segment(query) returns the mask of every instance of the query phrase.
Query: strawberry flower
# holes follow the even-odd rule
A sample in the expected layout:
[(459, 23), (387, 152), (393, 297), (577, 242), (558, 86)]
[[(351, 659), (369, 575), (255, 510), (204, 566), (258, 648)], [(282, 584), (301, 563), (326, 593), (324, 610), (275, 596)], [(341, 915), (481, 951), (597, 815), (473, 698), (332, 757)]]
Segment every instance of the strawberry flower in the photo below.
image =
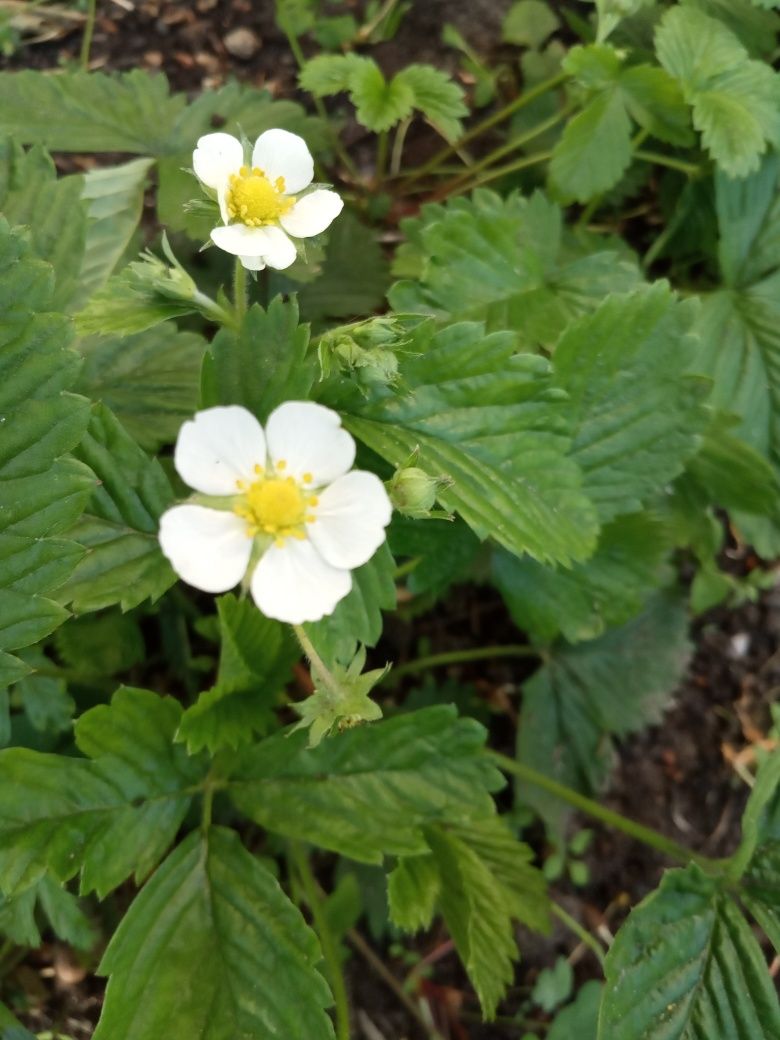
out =
[(197, 501), (174, 506), (161, 516), (159, 537), (162, 549), (180, 578), (205, 592), (225, 592), (244, 579), (258, 607), (268, 617), (293, 624), (318, 620), (331, 613), (352, 588), (351, 570), (367, 562), (384, 540), (392, 509), (382, 481), (372, 473), (352, 469), (356, 445), (335, 412), (316, 403), (292, 401), (276, 407), (263, 428), (254, 415), (241, 406), (214, 407), (198, 413), (180, 429), (173, 460), (180, 477), (198, 493)]
[(318, 188), (306, 194), (301, 194), (312, 182), (314, 170), (312, 158), (304, 139), (283, 129), (272, 129), (261, 134), (254, 146), (250, 164), (246, 164), (242, 142), (227, 133), (213, 133), (200, 138), (193, 155), (193, 169), (201, 183), (216, 193), (224, 226), (215, 227), (211, 233), (211, 241), (224, 250), (239, 257), (244, 267), (251, 270), (261, 270), (267, 266), (278, 269), (288, 268), (296, 259), (297, 249), (290, 237), (305, 238), (323, 233), (341, 211), (344, 204), (336, 192)]

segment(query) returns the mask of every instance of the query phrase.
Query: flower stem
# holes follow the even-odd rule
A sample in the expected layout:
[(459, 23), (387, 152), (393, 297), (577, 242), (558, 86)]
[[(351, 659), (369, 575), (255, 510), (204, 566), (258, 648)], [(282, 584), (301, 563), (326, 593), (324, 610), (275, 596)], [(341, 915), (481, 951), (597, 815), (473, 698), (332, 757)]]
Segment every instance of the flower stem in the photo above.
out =
[(83, 71), (88, 71), (89, 65), (92, 41), (95, 27), (97, 0), (87, 0), (87, 10), (84, 31), (80, 53), (80, 64)]
[(603, 967), (605, 959), (604, 951), (601, 945), (597, 940), (557, 903), (551, 901), (551, 912), (572, 932), (593, 952), (602, 967)]
[(247, 293), (248, 291), (246, 270), (241, 261), (240, 257), (236, 257), (234, 271), (234, 308), (237, 326), (240, 328), (247, 311)]
[(377, 154), (375, 168), (375, 188), (378, 189), (382, 186), (386, 172), (389, 147), (389, 135), (387, 130), (378, 133), (377, 148)]
[(327, 690), (339, 699), (342, 695), (342, 691), (325, 663), (315, 648), (302, 625), (294, 624), (292, 627), (304, 653), (310, 663), (312, 670)]
[(487, 750), (486, 754), (498, 768), (544, 790), (586, 814), (683, 864), (695, 863), (708, 873), (720, 871), (720, 862), (698, 854), (658, 832), (607, 808), (527, 765), (495, 751)]
[(446, 652), (422, 657), (394, 668), (388, 675), (394, 680), (404, 676), (440, 666), (501, 658), (541, 657), (541, 651), (530, 646), (518, 644), (491, 646), (467, 650)]
[(405, 139), (414, 117), (410, 116), (400, 122), (396, 129), (391, 153), (390, 168), (390, 176), (394, 177), (398, 176), (400, 170)]
[(634, 158), (647, 162), (664, 166), (683, 173), (692, 178), (699, 176), (703, 171), (699, 165), (680, 160), (660, 153), (640, 149), (634, 152)]
[(538, 98), (545, 93), (556, 88), (568, 79), (567, 73), (561, 73), (524, 92), (462, 135), (458, 140), (439, 152), (420, 168), (409, 172), (410, 184), (414, 183), (434, 170), (444, 161), (452, 155), (457, 153), (465, 144), (489, 130)]
[(341, 967), (336, 941), (330, 929), (308, 855), (303, 846), (298, 843), (291, 843), (289, 847), (291, 859), (299, 878), (306, 902), (310, 910), (315, 929), (319, 938), (325, 963), (326, 972), (335, 1003), (337, 1040), (350, 1040), (350, 1021), (349, 1006), (344, 976)]

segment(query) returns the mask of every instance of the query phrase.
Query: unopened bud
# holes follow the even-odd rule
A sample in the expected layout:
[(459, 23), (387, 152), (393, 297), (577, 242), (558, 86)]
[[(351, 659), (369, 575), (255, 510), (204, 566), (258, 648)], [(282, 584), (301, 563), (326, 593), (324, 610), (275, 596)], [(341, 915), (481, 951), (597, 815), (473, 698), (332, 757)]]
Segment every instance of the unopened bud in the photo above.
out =
[(420, 468), (412, 465), (398, 468), (388, 485), (390, 497), (395, 508), (403, 515), (414, 518), (425, 518), (431, 516), (438, 493), (451, 485), (452, 481), (448, 476), (432, 477)]

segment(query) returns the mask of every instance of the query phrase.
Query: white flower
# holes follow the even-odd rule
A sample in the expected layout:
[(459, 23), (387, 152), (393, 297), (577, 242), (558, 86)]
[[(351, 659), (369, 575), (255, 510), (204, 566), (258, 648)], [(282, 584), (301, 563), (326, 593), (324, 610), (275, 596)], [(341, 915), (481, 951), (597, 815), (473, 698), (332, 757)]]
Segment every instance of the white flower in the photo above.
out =
[(239, 406), (216, 407), (200, 412), (180, 428), (173, 461), (181, 478), (201, 496), (214, 496), (213, 505), (183, 504), (170, 509), (161, 516), (159, 537), (163, 551), (180, 577), (200, 590), (216, 593), (227, 591), (241, 581), (251, 565), (250, 588), (256, 604), (266, 616), (294, 624), (318, 620), (331, 613), (351, 588), (351, 570), (366, 563), (383, 542), (392, 507), (382, 481), (370, 472), (351, 470), (355, 455), (355, 440), (342, 428), (338, 414), (316, 403), (292, 401), (280, 405), (270, 415), (264, 429), (249, 411)]
[(215, 244), (229, 253), (239, 256), (244, 267), (255, 271), (269, 266), (278, 269), (289, 267), (297, 257), (296, 247), (289, 237), (306, 238), (322, 233), (342, 210), (343, 202), (335, 192), (320, 188), (298, 197), (312, 182), (314, 169), (311, 155), (305, 142), (301, 137), (281, 129), (272, 129), (261, 134), (254, 146), (250, 166), (245, 164), (243, 146), (239, 140), (227, 133), (213, 133), (200, 138), (193, 155), (193, 170), (203, 184), (216, 192), (224, 225), (214, 228), (210, 235)]

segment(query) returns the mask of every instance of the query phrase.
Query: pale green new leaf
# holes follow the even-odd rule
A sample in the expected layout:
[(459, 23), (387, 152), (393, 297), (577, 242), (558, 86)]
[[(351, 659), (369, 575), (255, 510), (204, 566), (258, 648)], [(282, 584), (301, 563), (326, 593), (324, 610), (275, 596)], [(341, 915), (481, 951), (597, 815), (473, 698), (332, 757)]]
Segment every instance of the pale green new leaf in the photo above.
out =
[(411, 89), (413, 97), (413, 106), (449, 141), (457, 140), (462, 131), (462, 118), (468, 114), (462, 88), (441, 70), (429, 65), (411, 64), (402, 69), (393, 81)]
[[(523, 762), (569, 786), (590, 794), (599, 792), (612, 764), (612, 736), (621, 737), (659, 720), (689, 659), (690, 647), (687, 636), (687, 613), (684, 604), (668, 594), (654, 596), (643, 613), (633, 620), (591, 642), (571, 647), (562, 644), (524, 687), (522, 713), (518, 733), (517, 757)], [(542, 815), (558, 841), (562, 837), (568, 810), (558, 799), (532, 786), (518, 784), (518, 797)]]
[(343, 732), (310, 749), (304, 732), (280, 733), (251, 748), (239, 752), (234, 761), (228, 792), (239, 810), (266, 829), (328, 848), (365, 863), (381, 863), (384, 855), (415, 855), (427, 852), (423, 831), (425, 824), (448, 819), (461, 820), (493, 813), (493, 802), (488, 792), (502, 786), (503, 780), (483, 756), (484, 729), (471, 719), (458, 719), (450, 707), (435, 707)]
[(93, 293), (104, 285), (127, 249), (140, 221), (147, 178), (152, 163), (152, 159), (138, 159), (122, 165), (91, 170), (84, 176), (82, 198), (86, 201), (88, 220), (84, 256), (79, 277), (79, 288), (73, 303), (74, 310), (80, 309)]
[(152, 452), (174, 442), (182, 423), (196, 411), (199, 399), (201, 363), (207, 347), (206, 339), (196, 333), (179, 331), (170, 324), (124, 338), (109, 336), (81, 341), (80, 350), (85, 359), (76, 388), (93, 400), (99, 400), (110, 409), (142, 449)]
[(301, 86), (319, 98), (344, 91), (349, 93), (350, 99), (355, 106), (357, 119), (364, 126), (377, 133), (385, 131), (410, 115), (415, 105), (415, 95), (412, 87), (399, 76), (388, 82), (377, 64), (372, 58), (351, 54), (347, 55), (320, 55), (308, 60), (299, 77)]
[(697, 342), (690, 332), (697, 312), (693, 303), (678, 301), (666, 283), (660, 282), (629, 294), (610, 297), (592, 314), (571, 325), (558, 343), (554, 359), (558, 383), (567, 391), (574, 432), (573, 455), (585, 473), (585, 489), (597, 506), (602, 521), (639, 509), (642, 503), (676, 477), (699, 446), (698, 435), (707, 418), (699, 402), (709, 389), (707, 382), (685, 374), (691, 367)]
[(635, 1040), (639, 1035), (650, 1040), (770, 1040), (780, 1034), (780, 1005), (761, 950), (749, 927), (730, 899), (719, 891), (718, 884), (693, 865), (684, 870), (672, 870), (665, 875), (658, 889), (636, 908), (618, 934), (606, 958), (606, 982), (599, 1020), (598, 1040)]
[(306, 399), (314, 379), (314, 362), (306, 357), (309, 338), (308, 328), (298, 324), (298, 308), (295, 300), (284, 301), (276, 296), (265, 310), (257, 304), (251, 307), (245, 317), (239, 333), (223, 327), (215, 336), (203, 361), (201, 389), (201, 406), (206, 407), (235, 404), (243, 405), (264, 421), (275, 407), (287, 400)]
[(107, 949), (99, 970), (110, 977), (95, 1040), (158, 1040), (162, 1037), (197, 1037), (201, 1040), (332, 1040), (333, 1028), (324, 1008), (331, 1003), (328, 987), (316, 968), (321, 956), (317, 939), (270, 872), (242, 846), (234, 831), (213, 827), (204, 835), (194, 831), (166, 860), (133, 903)]
[(624, 623), (639, 611), (650, 593), (669, 578), (665, 564), (670, 542), (665, 526), (649, 512), (618, 517), (602, 529), (595, 554), (589, 559), (568, 569), (552, 569), (527, 558), (518, 558), (500, 549), (493, 554), (493, 576), (516, 625), (540, 643), (551, 642), (560, 632), (571, 643), (598, 637), (606, 628)]
[(216, 684), (209, 690), (201, 693), (196, 703), (184, 711), (176, 736), (178, 741), (185, 741), (191, 754), (207, 747), (211, 753), (223, 747), (235, 748), (251, 741), (259, 733), (264, 733), (270, 726), (279, 694), (290, 677), (292, 665), (301, 653), (288, 627), (263, 616), (250, 600), (238, 600), (234, 595), (225, 595), (217, 601), (220, 635), (220, 661)]
[(552, 385), (550, 365), (542, 356), (514, 354), (514, 337), (509, 333), (485, 334), (481, 324), (460, 323), (436, 332), (429, 321), (415, 328), (409, 343), (410, 356), (400, 364), (402, 386), (414, 392), (397, 392), (383, 387), (344, 408), (346, 428), (393, 465), (402, 465), (419, 446), (418, 466), (436, 479), (445, 473), (454, 483), (438, 495), (442, 508), (459, 513), (480, 538), (491, 537), (514, 554), (528, 553), (539, 560), (564, 562), (589, 556), (595, 544), (595, 520), (590, 502), (581, 492), (579, 471), (568, 457), (567, 401)]
[(99, 481), (83, 516), (66, 534), (84, 548), (85, 554), (70, 579), (58, 592), (59, 600), (71, 604), (77, 614), (119, 604), (125, 611), (147, 600), (156, 600), (173, 584), (175, 577), (159, 546), (157, 535), (159, 516), (172, 503), (173, 491), (160, 463), (145, 454), (106, 407), (99, 404), (94, 406), (89, 428), (76, 452), (78, 458), (88, 465)]
[(548, 4), (542, 0), (516, 0), (507, 12), (502, 25), (502, 39), (506, 42), (536, 50), (560, 27), (560, 20)]
[(732, 177), (743, 177), (758, 169), (761, 157), (769, 145), (780, 143), (780, 81), (770, 66), (751, 59), (739, 39), (720, 21), (692, 7), (675, 7), (666, 13), (656, 33), (656, 47), (659, 60), (666, 70), (680, 82), (687, 100), (692, 107), (694, 125), (702, 134), (703, 143), (723, 171)]
[(640, 280), (635, 262), (609, 249), (587, 252), (566, 238), (561, 210), (538, 192), (528, 199), (514, 193), (505, 199), (483, 188), (467, 198), (454, 199), (444, 206), (426, 205), (420, 217), (404, 221), (402, 226), (411, 243), (402, 246), (396, 260), (396, 271), (414, 280), (398, 282), (388, 295), (396, 311), (432, 313), (442, 317), (485, 319), (489, 329), (516, 329), (523, 348), (551, 347), (572, 318), (592, 309), (607, 293), (630, 289)]
[(110, 704), (97, 707), (81, 716), (76, 728), (77, 745), (91, 760), (12, 748), (0, 754), (0, 889), (14, 895), (38, 880), (47, 869), (63, 882), (80, 872), (82, 892), (94, 890), (102, 897), (132, 874), (139, 880), (151, 871), (171, 843), (188, 809), (193, 785), (202, 773), (200, 765), (171, 743), (182, 712), (178, 702), (146, 691), (120, 688)]

